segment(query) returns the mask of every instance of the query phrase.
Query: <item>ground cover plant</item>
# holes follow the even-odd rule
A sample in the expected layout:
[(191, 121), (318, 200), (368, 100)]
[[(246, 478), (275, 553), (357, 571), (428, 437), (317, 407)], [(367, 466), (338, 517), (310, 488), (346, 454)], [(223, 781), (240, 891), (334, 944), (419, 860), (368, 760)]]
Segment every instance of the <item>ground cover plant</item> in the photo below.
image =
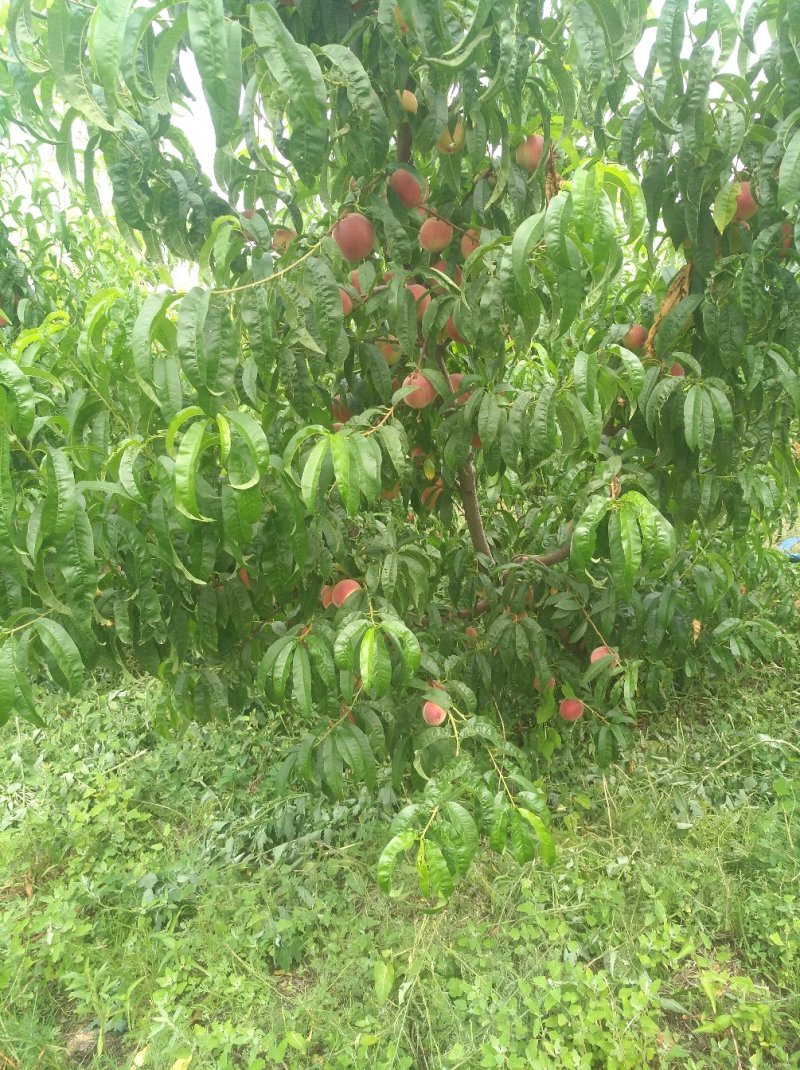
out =
[(336, 1067), (403, 1068), (689, 1068), (699, 1070), (797, 1067), (800, 1048), (800, 917), (798, 913), (799, 675), (773, 669), (723, 683), (701, 679), (666, 712), (648, 717), (625, 761), (604, 772), (586, 757), (589, 735), (585, 721), (553, 770), (549, 794), (557, 856), (552, 868), (485, 853), (442, 911), (430, 912), (418, 892), (396, 899), (377, 893), (374, 871), (387, 820), (385, 772), (377, 796), (355, 787), (337, 802), (307, 791), (281, 798), (275, 791), (275, 757), (283, 742), (251, 720), (191, 726), (181, 738), (157, 736), (157, 688), (152, 684), (101, 685), (77, 700), (36, 694), (49, 719), (46, 733), (19, 720), (4, 733), (0, 749), (5, 775), (0, 796), (0, 1047), (4, 1067), (63, 1070), (85, 1063), (105, 1070)]

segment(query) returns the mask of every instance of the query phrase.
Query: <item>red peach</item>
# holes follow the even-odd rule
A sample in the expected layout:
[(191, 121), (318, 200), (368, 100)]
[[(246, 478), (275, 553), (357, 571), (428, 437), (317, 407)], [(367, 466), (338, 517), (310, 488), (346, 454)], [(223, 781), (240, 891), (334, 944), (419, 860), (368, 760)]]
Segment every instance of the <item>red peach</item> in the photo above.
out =
[(410, 171), (401, 168), (393, 172), (388, 181), (388, 186), (396, 195), (405, 208), (410, 209), (420, 206), (424, 199), (424, 190), (420, 183)]
[(342, 311), (344, 316), (349, 316), (353, 310), (353, 303), (352, 299), (345, 289), (339, 287)]
[(536, 170), (540, 162), (544, 146), (544, 139), (542, 135), (538, 134), (531, 134), (517, 147), (516, 154), (516, 163), (531, 173)]
[(611, 656), (612, 660), (611, 663), (613, 667), (619, 666), (619, 654), (607, 645), (602, 645), (595, 648), (590, 655), (590, 663), (593, 664), (605, 657)]
[(454, 233), (452, 226), (445, 221), (431, 216), (422, 225), (419, 232), (419, 242), (421, 247), (428, 252), (442, 252), (452, 241)]
[(625, 347), (632, 350), (640, 350), (644, 345), (648, 335), (647, 329), (642, 324), (633, 324), (622, 338), (620, 343)]
[(338, 222), (333, 229), (332, 236), (344, 258), (351, 261), (362, 260), (373, 251), (375, 240), (375, 231), (370, 221), (360, 213), (354, 212), (347, 215)]
[(323, 608), (326, 609), (332, 604), (332, 594), (334, 589), (332, 585), (322, 585), (320, 592), (320, 597)]
[(402, 354), (396, 338), (392, 337), (377, 339), (375, 344), (384, 357), (386, 362), (390, 367), (395, 365), (400, 359)]
[(416, 95), (408, 89), (404, 89), (401, 93), (398, 89), (397, 93), (401, 107), (408, 113), (416, 115), (418, 110), (418, 101)]
[(352, 595), (361, 590), (361, 586), (359, 582), (351, 579), (345, 579), (340, 581), (333, 587), (331, 596), (332, 604), (339, 609)]
[(462, 255), (466, 260), (472, 252), (480, 246), (480, 232), (474, 228), (469, 228), (463, 235), (461, 239), (460, 246)]
[(272, 249), (282, 255), (291, 243), (297, 236), (296, 231), (290, 228), (280, 227), (273, 232), (272, 243)]
[(736, 209), (734, 217), (734, 221), (741, 222), (751, 219), (757, 213), (758, 207), (752, 195), (750, 183), (746, 181), (740, 183), (739, 193), (736, 198)]
[(405, 378), (402, 385), (406, 387), (414, 387), (414, 390), (403, 398), (404, 403), (414, 409), (420, 409), (430, 406), (436, 398), (436, 390), (430, 382), (421, 371), (417, 370)]
[[(550, 676), (547, 681), (545, 686), (548, 690), (554, 688), (556, 683), (554, 676)], [(538, 675), (534, 677), (534, 687), (537, 692), (541, 692), (542, 690), (541, 684)]]
[(559, 714), (564, 720), (572, 722), (576, 721), (584, 714), (584, 704), (581, 700), (575, 699), (565, 699), (560, 702), (559, 709)]
[(417, 320), (421, 321), (427, 308), (431, 301), (430, 295), (425, 287), (419, 284), (413, 283), (407, 284), (406, 289), (411, 293), (416, 305), (416, 312)]
[(446, 710), (437, 704), (431, 701), (424, 702), (422, 710), (423, 720), (430, 726), (440, 726), (446, 720), (447, 716)]
[[(452, 373), (448, 376), (450, 387), (454, 394), (460, 390), (461, 384), (464, 378), (464, 374), (459, 372)], [(456, 400), (456, 404), (465, 404), (471, 395), (468, 391), (463, 393), (460, 393)]]

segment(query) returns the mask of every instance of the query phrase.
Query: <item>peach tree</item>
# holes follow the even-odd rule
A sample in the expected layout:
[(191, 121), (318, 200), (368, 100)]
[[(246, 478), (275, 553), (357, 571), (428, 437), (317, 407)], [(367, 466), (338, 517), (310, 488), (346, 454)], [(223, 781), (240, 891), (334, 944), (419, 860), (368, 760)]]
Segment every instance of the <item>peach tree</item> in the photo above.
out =
[(740, 17), (718, 0), (666, 0), (654, 17), (646, 0), (292, 0), (155, 2), (11, 0), (3, 33), (4, 222), (0, 234), (0, 714), (38, 718), (30, 681), (42, 675), (75, 692), (87, 671), (113, 665), (161, 678), (163, 726), (253, 712), (286, 742), (278, 781), (340, 798), (376, 788), (396, 812), (378, 874), (389, 889), (396, 861), (413, 851), (422, 895), (445, 898), (483, 839), (523, 861), (551, 857), (546, 769), (557, 750), (584, 749), (603, 767), (621, 752), (638, 721), (702, 666), (729, 672), (752, 657), (779, 657), (794, 608), (779, 558), (768, 542), (797, 502), (800, 312), (795, 221), (800, 190), (800, 20), (793, 4), (753, 2)]

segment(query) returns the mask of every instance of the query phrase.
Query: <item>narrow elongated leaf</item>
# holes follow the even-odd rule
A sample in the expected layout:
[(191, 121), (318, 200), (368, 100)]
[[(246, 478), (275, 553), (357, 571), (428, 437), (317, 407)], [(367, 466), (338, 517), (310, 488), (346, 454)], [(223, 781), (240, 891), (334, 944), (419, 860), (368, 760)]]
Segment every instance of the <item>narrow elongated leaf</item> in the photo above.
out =
[(70, 693), (76, 693), (80, 690), (83, 680), (83, 665), (79, 651), (74, 641), (59, 623), (48, 618), (44, 617), (37, 620), (34, 626), (43, 645), (52, 657)]
[(217, 145), (222, 146), (230, 141), (237, 123), (241, 90), (241, 25), (237, 22), (226, 19), (223, 0), (188, 0), (187, 10), (190, 39), (214, 127)]
[(197, 420), (189, 427), (182, 439), (175, 462), (174, 476), (175, 480), (175, 506), (185, 515), (191, 519), (209, 522), (212, 518), (201, 515), (197, 499), (196, 487), (199, 463), (199, 459), (207, 443), (205, 420)]
[(381, 853), (377, 867), (377, 879), (379, 887), (388, 894), (393, 894), (392, 879), (395, 867), (399, 856), (409, 850), (417, 840), (418, 834), (414, 829), (407, 829), (396, 834), (386, 845)]

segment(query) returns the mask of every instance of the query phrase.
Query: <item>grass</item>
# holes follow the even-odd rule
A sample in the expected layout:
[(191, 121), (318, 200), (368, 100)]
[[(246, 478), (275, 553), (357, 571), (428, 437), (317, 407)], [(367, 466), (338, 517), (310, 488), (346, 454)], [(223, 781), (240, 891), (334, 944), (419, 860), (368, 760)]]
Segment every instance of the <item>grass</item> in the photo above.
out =
[(604, 774), (583, 760), (581, 726), (552, 776), (558, 858), (550, 870), (484, 854), (443, 912), (427, 913), (418, 901), (387, 899), (376, 890), (373, 867), (388, 828), (380, 796), (333, 804), (301, 795), (279, 800), (273, 790), (274, 740), (256, 721), (190, 728), (181, 739), (164, 740), (151, 729), (156, 692), (152, 683), (97, 691), (69, 703), (42, 695), (53, 723), (46, 734), (21, 724), (8, 726), (0, 738), (5, 775), (0, 801), (0, 1069), (62, 1070), (76, 1066), (186, 1070), (203, 1070), (299, 1068), (611, 1070), (800, 1067), (800, 724), (800, 674), (773, 668), (737, 681), (693, 688), (673, 710), (648, 724), (625, 762)]

